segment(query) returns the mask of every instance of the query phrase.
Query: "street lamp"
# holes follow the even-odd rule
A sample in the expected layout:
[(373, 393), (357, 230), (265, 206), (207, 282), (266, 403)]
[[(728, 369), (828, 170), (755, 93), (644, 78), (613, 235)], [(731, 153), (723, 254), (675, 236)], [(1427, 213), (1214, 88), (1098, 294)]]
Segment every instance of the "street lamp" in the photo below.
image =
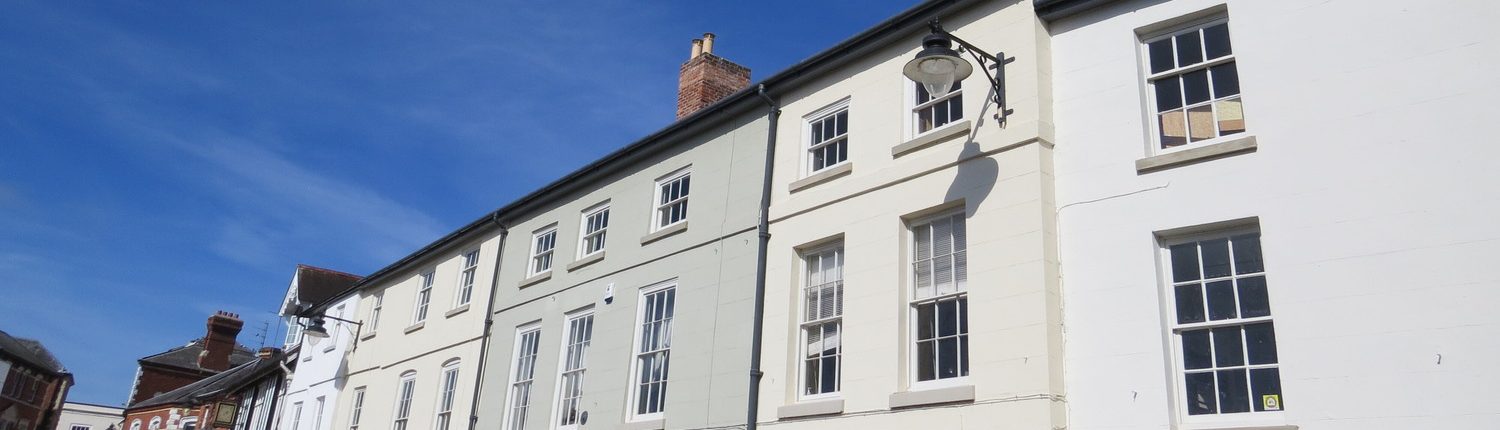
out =
[(362, 323), (324, 315), (325, 316), (309, 317), (309, 324), (302, 324), (305, 328), (303, 333), (308, 339), (309, 345), (316, 346), (322, 339), (330, 337), (330, 335), (325, 327), (325, 323), (324, 319), (330, 319), (355, 325), (357, 327), (354, 333), (356, 338), (355, 341), (357, 344), (359, 331), (362, 327)]
[[(994, 101), (1003, 109), (1003, 74), (998, 68), (1003, 62), (1001, 58), (986, 52), (943, 29), (936, 18), (929, 23), (931, 34), (923, 39), (923, 49), (903, 67), (903, 74), (910, 79), (923, 85), (929, 94), (934, 98), (944, 96), (950, 91), (955, 83), (971, 75), (974, 67), (959, 54), (966, 51), (979, 63), (994, 91)], [(952, 42), (957, 42), (960, 47), (956, 52), (952, 47)], [(990, 68), (997, 68), (997, 74), (990, 74)]]

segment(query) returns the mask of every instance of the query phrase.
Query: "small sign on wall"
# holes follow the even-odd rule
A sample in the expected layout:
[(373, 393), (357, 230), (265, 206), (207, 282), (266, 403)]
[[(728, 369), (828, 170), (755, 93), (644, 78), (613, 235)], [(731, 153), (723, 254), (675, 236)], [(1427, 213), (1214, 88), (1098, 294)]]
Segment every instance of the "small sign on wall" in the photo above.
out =
[(237, 406), (235, 403), (227, 402), (219, 402), (215, 408), (214, 419), (214, 427), (233, 427), (236, 418)]

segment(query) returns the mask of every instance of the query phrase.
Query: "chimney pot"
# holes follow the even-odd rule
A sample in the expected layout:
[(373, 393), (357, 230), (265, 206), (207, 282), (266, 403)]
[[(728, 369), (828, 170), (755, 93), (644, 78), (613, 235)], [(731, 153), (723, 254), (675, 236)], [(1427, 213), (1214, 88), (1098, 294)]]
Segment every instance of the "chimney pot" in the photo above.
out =
[(693, 39), (691, 52), (690, 59), (696, 58), (703, 53), (703, 39)]
[(703, 49), (703, 53), (709, 54), (713, 53), (713, 46), (716, 35), (712, 33), (705, 33), (702, 39)]

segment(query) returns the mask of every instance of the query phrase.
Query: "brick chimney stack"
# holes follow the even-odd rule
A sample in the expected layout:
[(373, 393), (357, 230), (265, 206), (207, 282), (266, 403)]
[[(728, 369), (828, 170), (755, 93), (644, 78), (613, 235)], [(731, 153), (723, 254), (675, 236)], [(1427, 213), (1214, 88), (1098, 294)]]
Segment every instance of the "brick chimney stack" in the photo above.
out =
[(702, 39), (694, 39), (690, 59), (681, 66), (680, 71), (677, 110), (677, 119), (681, 119), (734, 93), (750, 85), (750, 69), (713, 54), (715, 34), (705, 33)]
[(207, 319), (207, 333), (203, 341), (204, 350), (198, 358), (198, 365), (205, 369), (220, 371), (227, 370), (230, 366), (230, 356), (235, 349), (237, 336), (244, 324), (237, 314), (220, 311)]

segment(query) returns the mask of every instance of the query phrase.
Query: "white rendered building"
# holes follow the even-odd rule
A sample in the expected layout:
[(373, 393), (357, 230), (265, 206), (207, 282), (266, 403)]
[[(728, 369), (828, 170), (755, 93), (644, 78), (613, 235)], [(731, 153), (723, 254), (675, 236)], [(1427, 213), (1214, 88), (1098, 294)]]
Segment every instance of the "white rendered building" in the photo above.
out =
[(58, 420), (57, 430), (120, 430), (123, 419), (123, 408), (74, 402), (65, 402)]
[(282, 399), (278, 402), (280, 429), (313, 430), (327, 430), (331, 428), (331, 416), (346, 382), (345, 358), (356, 345), (355, 340), (361, 326), (331, 319), (324, 320), (327, 337), (305, 336), (305, 326), (309, 320), (295, 316), (302, 307), (322, 302), (329, 302), (325, 315), (353, 321), (359, 310), (359, 295), (348, 291), (350, 287), (360, 280), (359, 276), (299, 264), (286, 294), (282, 314), (287, 327), (283, 347), (287, 352), (288, 368), (294, 369), (286, 381)]

